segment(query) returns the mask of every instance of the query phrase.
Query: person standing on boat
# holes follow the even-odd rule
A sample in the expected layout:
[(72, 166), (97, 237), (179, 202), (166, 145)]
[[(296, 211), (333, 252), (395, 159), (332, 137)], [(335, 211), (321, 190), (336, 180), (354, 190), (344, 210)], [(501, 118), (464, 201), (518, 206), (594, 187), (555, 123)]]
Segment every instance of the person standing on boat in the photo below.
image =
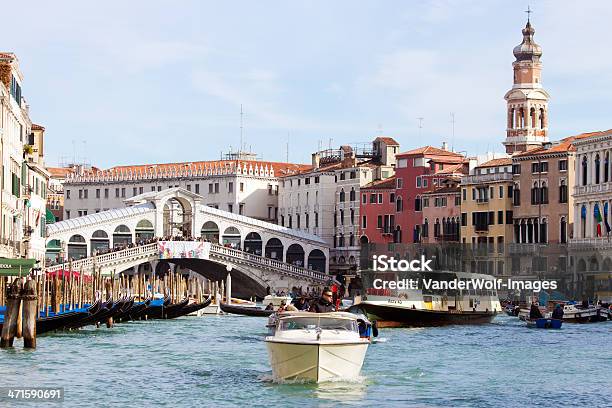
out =
[(557, 304), (555, 307), (555, 308), (552, 313), (552, 317), (553, 319), (562, 320), (563, 318), (564, 312), (562, 307), (561, 304)]
[(543, 318), (542, 314), (536, 302), (533, 302), (531, 305), (529, 318), (532, 319), (538, 319)]
[(325, 288), (321, 297), (313, 302), (310, 307), (309, 311), (316, 313), (324, 313), (337, 311), (333, 303), (333, 295), (332, 291), (327, 288)]

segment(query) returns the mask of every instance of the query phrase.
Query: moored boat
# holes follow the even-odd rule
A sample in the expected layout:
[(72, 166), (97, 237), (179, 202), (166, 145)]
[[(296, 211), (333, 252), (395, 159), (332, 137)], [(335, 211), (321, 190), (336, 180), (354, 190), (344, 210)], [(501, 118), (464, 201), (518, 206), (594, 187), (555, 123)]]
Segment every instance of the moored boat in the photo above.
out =
[(268, 295), (264, 297), (263, 301), (263, 305), (266, 306), (271, 303), (276, 308), (280, 307), (282, 302), (284, 302), (287, 304), (291, 304), (292, 300), (293, 300), (291, 296), (287, 295)]
[(274, 313), (275, 313), (275, 309), (267, 310), (262, 308), (249, 306), (229, 305), (231, 304), (221, 303), (220, 306), (221, 310), (225, 313), (236, 314), (250, 316), (258, 316), (265, 317), (269, 316)]
[(352, 313), (342, 312), (321, 313), (317, 314), (306, 312), (285, 312), (278, 317), (273, 335), (265, 338), (267, 348), (274, 379), (278, 381), (299, 380), (322, 382), (337, 379), (351, 380), (358, 377), (370, 342), (369, 338), (360, 336), (358, 317)]

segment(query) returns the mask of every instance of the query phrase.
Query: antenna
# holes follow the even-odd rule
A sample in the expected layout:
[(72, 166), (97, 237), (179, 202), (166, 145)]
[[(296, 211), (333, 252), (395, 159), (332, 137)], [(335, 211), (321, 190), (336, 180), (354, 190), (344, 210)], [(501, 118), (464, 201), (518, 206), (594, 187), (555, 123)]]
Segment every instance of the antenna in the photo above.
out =
[(419, 121), (419, 126), (418, 124), (419, 132), (419, 139), (421, 136), (423, 125), (424, 117), (419, 117), (417, 118)]
[(73, 158), (72, 162), (74, 166), (76, 163), (76, 142), (73, 138), (72, 142), (73, 148)]
[(287, 135), (286, 152), (286, 163), (289, 163), (289, 144), (290, 132), (288, 132)]
[(240, 108), (240, 139), (239, 154), (242, 150), (243, 146), (243, 106), (241, 103)]
[(455, 129), (455, 113), (453, 112), (450, 113), (451, 119), (452, 130), (451, 139), (451, 151), (454, 151), (454, 147)]

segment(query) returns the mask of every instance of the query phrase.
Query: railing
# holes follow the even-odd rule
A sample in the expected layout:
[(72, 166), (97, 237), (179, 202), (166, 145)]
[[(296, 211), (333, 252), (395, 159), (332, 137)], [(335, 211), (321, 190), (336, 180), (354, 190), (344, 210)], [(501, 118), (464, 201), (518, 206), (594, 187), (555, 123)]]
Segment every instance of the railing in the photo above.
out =
[(612, 183), (602, 183), (600, 184), (591, 184), (583, 186), (574, 186), (574, 194), (579, 195), (584, 194), (612, 192)]
[[(325, 281), (328, 277), (323, 273), (311, 270), (282, 262), (274, 259), (268, 258), (231, 248), (220, 246), (222, 245), (211, 244), (210, 254), (218, 256), (227, 256), (236, 259), (247, 261), (254, 264), (270, 267), (301, 277), (305, 277)], [(94, 266), (94, 258), (97, 265), (102, 265), (109, 262), (121, 260), (127, 258), (150, 256), (158, 253), (158, 243), (154, 243), (125, 249), (105, 254), (73, 261), (72, 266), (72, 270), (88, 269)], [(69, 267), (69, 263), (63, 263), (46, 268), (47, 272), (52, 272), (61, 270)]]
[(508, 181), (513, 179), (512, 173), (492, 173), (494, 174), (472, 175), (462, 177), (461, 182), (463, 184), (475, 184), (496, 181)]

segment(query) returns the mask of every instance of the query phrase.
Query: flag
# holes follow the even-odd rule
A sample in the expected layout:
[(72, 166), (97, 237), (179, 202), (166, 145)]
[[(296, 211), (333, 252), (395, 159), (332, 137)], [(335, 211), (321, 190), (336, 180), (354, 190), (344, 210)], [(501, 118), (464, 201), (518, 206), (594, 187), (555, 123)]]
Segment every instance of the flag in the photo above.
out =
[(605, 203), (604, 204), (604, 221), (607, 235), (609, 235), (612, 229), (608, 221), (608, 219), (609, 203), (607, 202)]
[(602, 215), (599, 208), (599, 205), (596, 203), (594, 207), (594, 216), (597, 223), (597, 236), (600, 237), (602, 236)]

